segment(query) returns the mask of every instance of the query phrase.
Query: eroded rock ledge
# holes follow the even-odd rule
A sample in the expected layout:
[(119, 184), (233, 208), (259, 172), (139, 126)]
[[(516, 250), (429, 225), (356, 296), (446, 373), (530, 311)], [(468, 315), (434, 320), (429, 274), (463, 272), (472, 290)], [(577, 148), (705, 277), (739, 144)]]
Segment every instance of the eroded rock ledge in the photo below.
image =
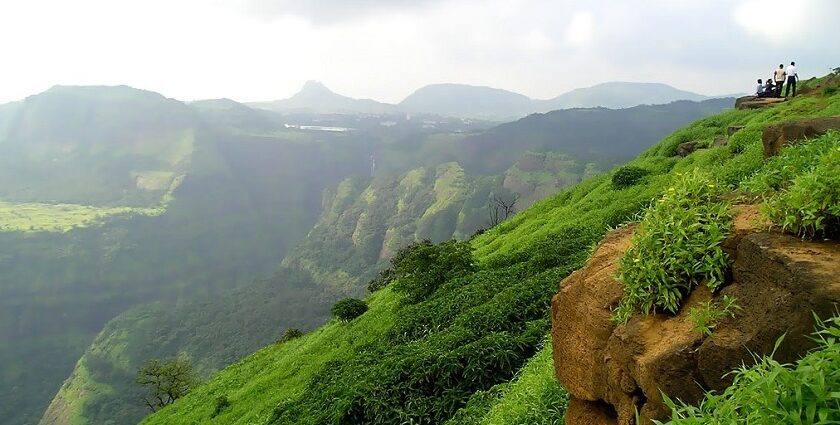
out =
[[(637, 409), (643, 423), (649, 424), (651, 419), (666, 419), (669, 413), (662, 401), (661, 392), (690, 403), (699, 401), (707, 389), (722, 390), (732, 382), (727, 373), (744, 363), (752, 363), (753, 353), (764, 354), (772, 352), (776, 340), (783, 334), (788, 334), (775, 357), (782, 362), (794, 361), (814, 345), (808, 336), (814, 329), (813, 313), (825, 318), (834, 313), (840, 298), (840, 245), (835, 242), (808, 242), (789, 235), (761, 230), (755, 222), (758, 216), (756, 206), (737, 206), (734, 232), (724, 245), (733, 260), (731, 281), (716, 295), (701, 287), (690, 295), (677, 315), (634, 316), (626, 325), (616, 325), (610, 321), (611, 309), (617, 305), (622, 295), (622, 287), (615, 277), (619, 257), (629, 246), (634, 227), (621, 228), (607, 235), (587, 264), (564, 280), (552, 303), (552, 335), (556, 376), (573, 397), (566, 418), (566, 425), (597, 424), (634, 425)], [(710, 337), (703, 337), (687, 318), (689, 309), (702, 302), (725, 295), (734, 296), (742, 310), (721, 322)]]

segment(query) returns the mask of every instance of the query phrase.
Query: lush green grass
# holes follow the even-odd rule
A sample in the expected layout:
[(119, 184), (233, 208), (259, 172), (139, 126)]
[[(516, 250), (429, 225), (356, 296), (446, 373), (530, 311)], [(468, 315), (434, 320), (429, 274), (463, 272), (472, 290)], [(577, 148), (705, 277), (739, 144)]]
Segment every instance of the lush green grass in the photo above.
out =
[(498, 385), (487, 391), (479, 391), (474, 394), (466, 406), (457, 413), (453, 418), (446, 422), (447, 425), (510, 425), (517, 424), (540, 425), (563, 425), (565, 411), (568, 401), (568, 394), (555, 379), (550, 340), (546, 340), (544, 347), (521, 370), (514, 379), (507, 383)]
[(69, 204), (23, 203), (0, 202), (0, 232), (56, 232), (63, 233), (68, 231), (97, 225), (112, 217), (123, 217), (139, 215), (148, 216), (159, 216), (164, 214), (172, 197), (170, 189), (163, 197), (159, 205), (154, 207), (100, 207), (87, 205)]
[(164, 210), (155, 208), (107, 207), (97, 207), (84, 205), (66, 204), (16, 203), (0, 202), (0, 231), (46, 232), (66, 232), (72, 229), (86, 227), (100, 223), (109, 217), (116, 216), (137, 214), (146, 215), (159, 215)]
[[(334, 321), (300, 338), (268, 346), (240, 362), (228, 367), (206, 384), (175, 404), (148, 418), (144, 423), (179, 424), (257, 424), (268, 423), (276, 406), (303, 396), (310, 379), (332, 361), (338, 361), (361, 348), (374, 344), (385, 336), (395, 320), (394, 312), (398, 299), (387, 289), (369, 297), (370, 311), (350, 323)], [(211, 419), (215, 406), (212, 401), (224, 394), (230, 402), (230, 406)]]
[[(398, 295), (386, 289), (372, 295), (369, 311), (346, 326), (333, 323), (300, 339), (268, 348), (225, 370), (207, 384), (174, 405), (146, 419), (145, 424), (242, 423), (266, 424), (375, 423), (518, 423), (558, 423), (566, 395), (554, 383), (548, 348), (541, 348), (548, 328), (547, 306), (561, 279), (584, 263), (594, 244), (609, 228), (631, 220), (678, 181), (681, 174), (692, 173), (698, 168), (716, 176), (724, 187), (734, 189), (764, 167), (760, 137), (762, 127), (780, 119), (840, 113), (840, 96), (814, 98), (802, 96), (771, 109), (756, 111), (729, 111), (704, 119), (672, 134), (629, 164), (649, 171), (647, 176), (630, 187), (615, 188), (607, 175), (592, 178), (537, 204), (471, 240), (477, 271), (445, 281), (430, 297), (416, 304), (399, 303)], [(703, 149), (685, 158), (671, 157), (678, 143), (724, 135), (729, 125), (746, 126), (732, 137), (728, 146)], [(210, 419), (218, 397), (226, 395), (231, 403), (216, 419)], [(304, 366), (296, 362), (298, 358), (309, 360)]]
[[(805, 166), (798, 169), (795, 165), (783, 161), (782, 172), (766, 174), (779, 176), (779, 190), (768, 197), (763, 211), (772, 222), (784, 230), (807, 238), (822, 237), (840, 237), (840, 173), (840, 133), (833, 132), (813, 142), (815, 146), (824, 148), (824, 152), (814, 153), (814, 164), (810, 167)], [(793, 160), (793, 164), (800, 165), (800, 161)], [(797, 158), (794, 156), (788, 156), (784, 159)], [(793, 168), (798, 172), (787, 172)]]
[(751, 367), (740, 367), (735, 374), (733, 385), (721, 393), (708, 393), (699, 406), (684, 405), (667, 400), (672, 409), (672, 420), (666, 424), (677, 425), (708, 424), (717, 425), (746, 424), (840, 424), (840, 315), (824, 322), (822, 329), (815, 334), (819, 345), (817, 349), (791, 365), (778, 363), (770, 356), (762, 357), (757, 364)]
[(152, 207), (101, 207), (88, 205), (70, 204), (24, 203), (0, 202), (0, 232), (58, 232), (63, 233), (71, 230), (93, 226), (104, 223), (107, 219), (115, 217), (126, 217), (139, 215), (146, 216), (158, 216), (163, 215), (174, 198), (173, 193), (184, 179), (184, 175), (175, 177), (174, 173), (164, 172), (150, 172), (146, 174), (150, 180), (147, 184), (159, 186), (163, 185), (165, 190), (158, 204)]

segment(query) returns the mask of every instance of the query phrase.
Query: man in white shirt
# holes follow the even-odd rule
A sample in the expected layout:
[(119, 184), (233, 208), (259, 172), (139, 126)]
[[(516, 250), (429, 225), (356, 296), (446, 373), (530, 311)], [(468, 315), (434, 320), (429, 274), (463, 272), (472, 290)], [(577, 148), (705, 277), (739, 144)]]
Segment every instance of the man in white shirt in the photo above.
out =
[(789, 66), (786, 68), (785, 73), (787, 77), (787, 81), (785, 89), (785, 97), (787, 97), (792, 87), (792, 96), (795, 97), (796, 93), (796, 84), (798, 80), (798, 76), (796, 71), (795, 62), (791, 62)]

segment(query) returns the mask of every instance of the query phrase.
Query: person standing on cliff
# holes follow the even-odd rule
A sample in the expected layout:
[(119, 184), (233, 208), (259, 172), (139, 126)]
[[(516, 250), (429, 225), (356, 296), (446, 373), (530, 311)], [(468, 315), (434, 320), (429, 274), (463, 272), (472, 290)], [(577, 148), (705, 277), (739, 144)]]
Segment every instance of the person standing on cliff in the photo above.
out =
[(796, 71), (795, 62), (792, 61), (785, 71), (785, 73), (787, 76), (787, 81), (785, 89), (785, 97), (787, 97), (792, 87), (792, 97), (795, 97), (796, 93), (796, 84), (798, 80), (798, 75)]
[(782, 90), (782, 86), (785, 80), (786, 74), (783, 64), (780, 64), (778, 69), (774, 71), (773, 79), (775, 83), (775, 97), (781, 97)]

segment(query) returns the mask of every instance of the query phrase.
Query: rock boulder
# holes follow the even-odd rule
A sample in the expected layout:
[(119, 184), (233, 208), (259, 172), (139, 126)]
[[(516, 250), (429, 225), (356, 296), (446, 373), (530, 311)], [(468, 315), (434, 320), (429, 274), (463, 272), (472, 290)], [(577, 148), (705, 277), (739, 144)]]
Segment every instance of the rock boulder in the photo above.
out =
[(824, 134), (828, 131), (834, 129), (840, 129), (840, 116), (815, 118), (784, 122), (767, 126), (763, 132), (762, 138), (765, 158), (778, 154), (782, 148), (788, 145), (804, 139), (816, 137)]
[(702, 142), (698, 141), (691, 141), (689, 142), (685, 142), (678, 145), (674, 152), (674, 156), (678, 156), (683, 157), (687, 156), (703, 146)]
[(757, 109), (766, 108), (772, 106), (785, 101), (785, 98), (781, 98), (769, 97), (762, 98), (755, 96), (744, 96), (736, 99), (735, 108), (738, 109)]

